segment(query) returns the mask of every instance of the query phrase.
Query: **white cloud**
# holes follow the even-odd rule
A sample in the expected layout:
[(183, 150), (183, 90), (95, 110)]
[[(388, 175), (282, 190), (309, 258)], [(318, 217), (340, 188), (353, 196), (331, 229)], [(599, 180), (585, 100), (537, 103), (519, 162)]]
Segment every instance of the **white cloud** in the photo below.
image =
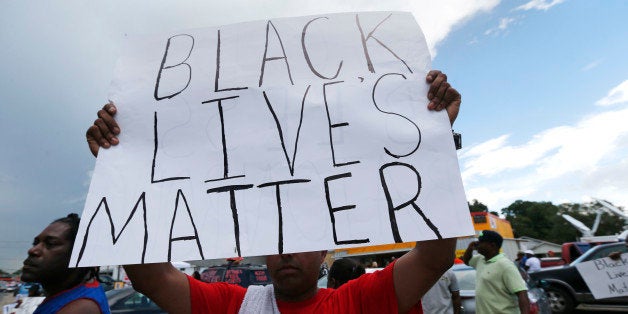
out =
[(113, 31), (119, 33), (142, 33), (147, 31), (158, 32), (169, 30), (214, 26), (263, 19), (344, 12), (367, 11), (408, 11), (413, 13), (424, 33), (431, 53), (435, 55), (438, 44), (444, 40), (452, 30), (480, 13), (489, 12), (499, 4), (501, 0), (456, 0), (424, 1), (391, 0), (387, 1), (361, 0), (338, 1), (334, 0), (268, 1), (235, 0), (222, 2), (200, 0), (188, 1), (183, 6), (177, 2), (145, 0), (141, 1), (125, 2), (123, 11), (107, 2), (99, 2), (90, 4), (94, 12), (106, 17), (107, 29), (118, 28)]
[(485, 31), (485, 35), (498, 34), (507, 30), (510, 25), (516, 21), (516, 19), (511, 17), (504, 17), (506, 18), (501, 18), (497, 27), (489, 29), (490, 30)]
[(597, 101), (595, 105), (602, 106), (607, 106), (620, 103), (628, 102), (628, 80), (626, 80), (614, 88), (603, 98)]
[(601, 64), (602, 60), (603, 59), (598, 59), (584, 66), (581, 70), (585, 72), (590, 70), (596, 67), (600, 64)]
[(565, 1), (566, 0), (532, 0), (527, 3), (516, 8), (516, 10), (526, 10), (524, 11), (533, 10), (544, 10), (546, 11), (552, 7)]
[[(500, 2), (500, 0), (471, 0), (467, 1), (461, 0), (446, 0), (437, 2), (427, 1), (408, 1), (411, 11), (415, 16), (421, 27), (425, 35), (428, 45), (433, 56), (435, 55), (436, 51), (435, 47), (446, 38), (453, 28), (469, 20), (477, 14), (489, 12), (495, 8)], [(389, 1), (385, 1), (386, 5), (389, 5)]]
[(517, 199), (536, 201), (553, 201), (557, 203), (567, 200), (578, 202), (585, 196), (593, 196), (607, 199), (622, 207), (628, 205), (628, 196), (625, 192), (628, 188), (628, 179), (625, 175), (628, 171), (628, 124), (624, 123), (628, 118), (628, 107), (586, 117), (573, 126), (561, 126), (541, 132), (525, 143), (517, 146), (508, 144), (510, 136), (505, 135), (492, 139), (461, 152), (460, 156), (463, 177), (468, 199), (477, 199), (485, 204), (492, 210), (498, 210), (509, 205)]

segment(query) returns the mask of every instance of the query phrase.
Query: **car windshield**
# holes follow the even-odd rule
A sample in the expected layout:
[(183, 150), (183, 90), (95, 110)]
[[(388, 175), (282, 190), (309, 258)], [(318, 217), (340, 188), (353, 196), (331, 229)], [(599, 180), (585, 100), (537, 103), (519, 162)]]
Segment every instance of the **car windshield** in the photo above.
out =
[(123, 289), (117, 289), (113, 290), (110, 290), (105, 292), (107, 298), (111, 298), (115, 296), (119, 295), (125, 292), (127, 290)]
[(476, 282), (475, 278), (476, 274), (475, 269), (471, 268), (467, 268), (457, 269), (453, 268), (460, 290), (475, 290)]
[(575, 260), (569, 265), (573, 266), (582, 262), (607, 257), (610, 253), (617, 252), (626, 253), (628, 252), (628, 248), (625, 243), (618, 243), (611, 245), (601, 245), (591, 249), (581, 256)]
[(328, 275), (327, 274), (322, 277), (318, 279), (318, 283), (317, 284), (318, 288), (327, 288)]

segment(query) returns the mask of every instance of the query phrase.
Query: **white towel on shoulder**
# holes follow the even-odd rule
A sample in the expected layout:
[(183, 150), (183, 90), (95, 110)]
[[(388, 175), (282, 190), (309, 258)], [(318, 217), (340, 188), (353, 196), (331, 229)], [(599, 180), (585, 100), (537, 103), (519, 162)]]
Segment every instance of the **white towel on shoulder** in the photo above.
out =
[(262, 286), (257, 286), (253, 285), (248, 287), (242, 304), (239, 311), (239, 314), (256, 314), (260, 313), (267, 314), (280, 314), (276, 302), (274, 294), (274, 289), (272, 285)]

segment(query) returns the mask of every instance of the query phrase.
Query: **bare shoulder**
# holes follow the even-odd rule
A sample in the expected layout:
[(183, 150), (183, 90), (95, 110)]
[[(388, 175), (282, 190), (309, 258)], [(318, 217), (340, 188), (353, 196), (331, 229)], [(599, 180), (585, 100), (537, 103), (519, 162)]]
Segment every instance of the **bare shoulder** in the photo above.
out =
[(100, 309), (98, 305), (94, 300), (82, 298), (83, 299), (78, 299), (69, 303), (61, 309), (58, 313), (63, 314), (76, 313), (99, 314), (101, 313)]

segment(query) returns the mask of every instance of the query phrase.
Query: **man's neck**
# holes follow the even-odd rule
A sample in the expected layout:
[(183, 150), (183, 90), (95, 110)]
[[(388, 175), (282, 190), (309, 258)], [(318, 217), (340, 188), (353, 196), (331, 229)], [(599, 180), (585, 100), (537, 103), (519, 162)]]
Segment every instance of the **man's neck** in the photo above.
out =
[(484, 254), (485, 260), (489, 260), (498, 255), (500, 253), (498, 252), (490, 252), (485, 255)]
[(78, 285), (85, 281), (81, 278), (79, 279), (76, 275), (71, 275), (66, 278), (66, 280), (58, 281), (50, 283), (42, 283), (42, 286), (45, 292), (46, 297), (50, 297), (58, 294), (66, 290), (73, 288)]
[(319, 287), (315, 286), (311, 289), (310, 289), (304, 293), (302, 293), (297, 295), (287, 294), (283, 293), (276, 288), (278, 287), (275, 287), (275, 298), (280, 301), (287, 302), (300, 302), (311, 299), (312, 298), (316, 295), (318, 291), (318, 288)]

